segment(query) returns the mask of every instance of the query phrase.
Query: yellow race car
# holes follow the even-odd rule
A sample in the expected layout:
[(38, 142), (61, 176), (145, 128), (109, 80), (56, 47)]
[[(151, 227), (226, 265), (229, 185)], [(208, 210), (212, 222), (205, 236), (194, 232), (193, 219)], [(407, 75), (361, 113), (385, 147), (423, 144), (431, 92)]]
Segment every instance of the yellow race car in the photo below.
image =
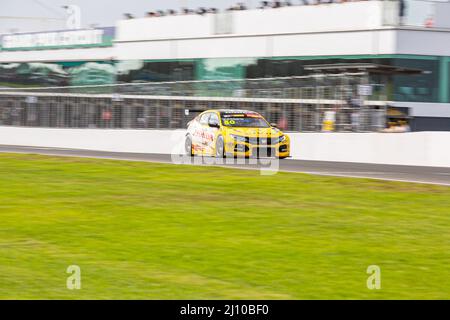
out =
[(189, 122), (186, 136), (185, 145), (186, 153), (191, 156), (200, 155), (223, 157), (275, 157), (283, 159), (290, 156), (290, 138), (274, 126), (270, 124), (258, 112), (243, 110), (229, 110), (209, 110), (199, 114), (196, 118)]

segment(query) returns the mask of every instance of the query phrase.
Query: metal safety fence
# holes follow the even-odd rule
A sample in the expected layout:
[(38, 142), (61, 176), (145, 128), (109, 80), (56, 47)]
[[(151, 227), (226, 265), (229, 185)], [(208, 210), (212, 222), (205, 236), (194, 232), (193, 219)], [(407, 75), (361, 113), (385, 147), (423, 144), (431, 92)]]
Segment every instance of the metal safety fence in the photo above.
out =
[(356, 131), (363, 132), (379, 131), (385, 127), (386, 121), (386, 109), (384, 104), (380, 102), (367, 102), (357, 107), (344, 100), (320, 99), (231, 98), (205, 97), (143, 96), (108, 94), (75, 94), (7, 92), (0, 95), (0, 126), (9, 126), (40, 127), (55, 128), (93, 128), (126, 129), (176, 129), (185, 128), (188, 122), (204, 110), (213, 109), (241, 109), (252, 110), (260, 113), (270, 122), (287, 131), (312, 132), (324, 131), (324, 123), (331, 118), (333, 123), (331, 131), (342, 132)]
[(0, 125), (60, 128), (113, 128), (136, 129), (175, 129), (184, 128), (199, 112), (209, 109), (245, 109), (259, 112), (270, 122), (287, 131), (299, 131), (308, 132), (331, 131), (343, 132), (352, 131), (379, 131), (386, 126), (386, 107), (382, 99), (385, 95), (383, 86), (371, 85), (368, 93), (361, 93), (361, 85), (367, 82), (367, 72), (351, 73), (345, 72), (337, 74), (316, 74), (308, 76), (257, 79), (135, 83), (73, 87), (0, 88)]

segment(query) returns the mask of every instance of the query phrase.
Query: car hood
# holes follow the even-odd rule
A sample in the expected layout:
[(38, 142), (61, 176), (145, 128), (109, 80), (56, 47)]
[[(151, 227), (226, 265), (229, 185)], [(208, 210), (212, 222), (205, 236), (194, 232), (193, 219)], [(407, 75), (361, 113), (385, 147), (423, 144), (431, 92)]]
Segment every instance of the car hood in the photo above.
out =
[(227, 134), (231, 134), (235, 135), (251, 137), (277, 137), (283, 135), (283, 134), (279, 129), (275, 128), (227, 128)]

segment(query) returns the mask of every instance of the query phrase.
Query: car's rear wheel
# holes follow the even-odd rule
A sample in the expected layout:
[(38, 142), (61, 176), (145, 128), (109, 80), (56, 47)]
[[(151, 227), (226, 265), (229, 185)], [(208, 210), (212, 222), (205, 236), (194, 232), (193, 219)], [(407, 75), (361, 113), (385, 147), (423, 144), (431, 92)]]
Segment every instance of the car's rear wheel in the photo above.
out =
[(192, 142), (192, 138), (189, 136), (187, 136), (185, 142), (185, 149), (186, 155), (193, 156), (194, 156)]
[(216, 150), (216, 157), (220, 158), (224, 158), (225, 157), (224, 142), (223, 137), (219, 136), (217, 140), (216, 145), (215, 152)]

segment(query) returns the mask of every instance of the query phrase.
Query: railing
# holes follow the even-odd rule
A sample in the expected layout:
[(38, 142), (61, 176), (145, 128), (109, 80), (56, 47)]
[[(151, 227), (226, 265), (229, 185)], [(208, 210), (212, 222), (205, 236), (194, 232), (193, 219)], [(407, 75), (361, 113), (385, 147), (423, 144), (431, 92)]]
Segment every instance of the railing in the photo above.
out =
[(66, 94), (36, 93), (33, 97), (23, 93), (0, 93), (0, 125), (5, 126), (45, 127), (54, 128), (91, 128), (158, 129), (174, 129), (185, 128), (188, 122), (202, 111), (209, 109), (246, 109), (260, 112), (269, 122), (277, 124), (281, 129), (289, 131), (316, 132), (323, 130), (323, 121), (326, 114), (331, 111), (336, 116), (333, 131), (341, 132), (356, 131), (378, 131), (384, 128), (386, 123), (386, 112), (383, 103), (377, 102), (369, 102), (359, 107), (352, 106), (341, 100), (315, 100), (248, 98), (218, 98), (133, 96)]
[(378, 131), (384, 128), (386, 123), (385, 101), (374, 101), (383, 95), (383, 90), (373, 90), (371, 97), (362, 96), (358, 90), (359, 84), (366, 79), (364, 73), (346, 73), (337, 75), (333, 74), (298, 77), (273, 78), (238, 80), (168, 82), (160, 83), (131, 83), (112, 85), (73, 87), (24, 88), (0, 89), (0, 125), (66, 128), (116, 128), (139, 129), (175, 129), (182, 128), (200, 112), (209, 109), (247, 109), (259, 112), (272, 123), (276, 123), (281, 129), (289, 131), (322, 131), (325, 117), (334, 117), (333, 131)]

